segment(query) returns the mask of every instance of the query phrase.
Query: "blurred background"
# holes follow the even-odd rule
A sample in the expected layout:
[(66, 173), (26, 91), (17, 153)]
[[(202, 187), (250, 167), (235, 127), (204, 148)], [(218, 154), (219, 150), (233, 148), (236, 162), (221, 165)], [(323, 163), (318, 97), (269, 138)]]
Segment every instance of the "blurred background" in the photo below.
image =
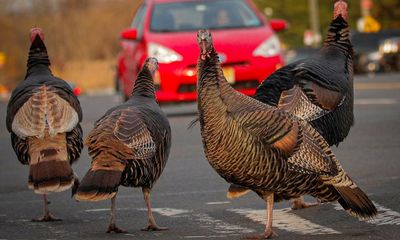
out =
[[(120, 44), (119, 37), (121, 31), (129, 26), (136, 11), (141, 2), (141, 0), (0, 0), (0, 93), (13, 89), (24, 77), (28, 50), (29, 46), (28, 35), (30, 28), (34, 25), (40, 26), (46, 32), (46, 42), (52, 64), (52, 69), (55, 74), (78, 86), (83, 93), (89, 93), (93, 91), (108, 90), (112, 91), (114, 87), (115, 72)], [(356, 73), (391, 71), (400, 70), (398, 47), (400, 28), (400, 0), (353, 0), (348, 2), (350, 25), (354, 31), (353, 42), (356, 52)], [(278, 33), (288, 62), (305, 57), (315, 51), (313, 47), (319, 47), (331, 19), (333, 1), (303, 0), (284, 0), (276, 1), (254, 0), (254, 2), (267, 18), (281, 18), (289, 22), (289, 29)], [(385, 52), (391, 56), (384, 59)]]

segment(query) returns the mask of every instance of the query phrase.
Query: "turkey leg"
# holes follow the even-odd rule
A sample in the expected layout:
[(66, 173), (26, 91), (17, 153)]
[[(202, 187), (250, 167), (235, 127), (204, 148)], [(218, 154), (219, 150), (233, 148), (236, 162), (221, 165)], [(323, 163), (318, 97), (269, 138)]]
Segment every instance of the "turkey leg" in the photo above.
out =
[(274, 198), (274, 194), (270, 192), (263, 194), (263, 199), (265, 200), (266, 204), (266, 217), (265, 232), (260, 235), (258, 235), (246, 237), (246, 239), (269, 239), (275, 236), (279, 236), (273, 231), (272, 227), (273, 217), (273, 210)]
[(142, 190), (147, 209), (148, 221), (148, 225), (144, 228), (140, 230), (145, 231), (157, 231), (168, 230), (168, 228), (158, 226), (156, 222), (152, 213), (150, 199), (150, 189), (145, 187), (143, 187)]
[(47, 194), (43, 194), (44, 204), (44, 216), (40, 218), (32, 219), (32, 221), (37, 222), (44, 222), (57, 221), (61, 221), (61, 219), (56, 218), (50, 214), (48, 206), (50, 202), (49, 202), (47, 198)]
[(117, 227), (115, 223), (115, 203), (116, 195), (113, 196), (111, 200), (111, 220), (108, 229), (106, 233), (113, 233), (111, 232), (120, 233), (127, 233), (127, 231), (122, 230)]

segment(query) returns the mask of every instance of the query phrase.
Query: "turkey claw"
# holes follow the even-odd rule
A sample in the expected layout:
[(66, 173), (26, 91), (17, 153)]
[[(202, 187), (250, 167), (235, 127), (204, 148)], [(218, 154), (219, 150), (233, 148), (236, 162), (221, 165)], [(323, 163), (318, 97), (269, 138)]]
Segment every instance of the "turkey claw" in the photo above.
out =
[(150, 224), (148, 225), (147, 226), (147, 227), (141, 229), (141, 231), (164, 231), (169, 229), (166, 227), (160, 227), (157, 225)]
[(255, 240), (270, 239), (274, 237), (276, 237), (279, 235), (277, 234), (273, 231), (268, 231), (261, 234), (255, 235), (253, 235), (245, 236), (244, 239), (249, 240)]
[(52, 214), (48, 214), (46, 215), (42, 216), (44, 217), (32, 219), (32, 222), (49, 222), (58, 221), (62, 221), (62, 219), (57, 218), (51, 215)]
[(114, 224), (110, 224), (106, 233), (110, 233), (114, 232), (115, 233), (128, 233), (128, 232), (119, 228)]

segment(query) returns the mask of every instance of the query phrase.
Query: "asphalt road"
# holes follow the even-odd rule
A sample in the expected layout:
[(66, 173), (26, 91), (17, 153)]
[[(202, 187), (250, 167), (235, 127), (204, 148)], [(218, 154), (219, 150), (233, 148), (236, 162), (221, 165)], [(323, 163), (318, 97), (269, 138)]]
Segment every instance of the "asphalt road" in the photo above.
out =
[[(163, 174), (153, 189), (152, 200), (156, 219), (159, 225), (169, 227), (170, 231), (158, 232), (143, 232), (139, 230), (146, 225), (146, 212), (141, 190), (121, 187), (117, 199), (117, 225), (130, 232), (126, 234), (105, 234), (109, 221), (109, 201), (86, 203), (77, 202), (70, 198), (70, 191), (50, 195), (50, 208), (54, 215), (63, 218), (63, 222), (43, 223), (32, 222), (29, 220), (42, 214), (42, 198), (27, 188), (28, 167), (21, 165), (13, 152), (5, 125), (6, 104), (0, 104), (1, 124), (0, 135), (0, 239), (192, 239), (240, 239), (245, 234), (263, 232), (264, 204), (253, 192), (237, 200), (229, 201), (225, 198), (227, 185), (208, 164), (203, 152), (198, 125), (188, 131), (187, 126), (195, 116), (196, 104), (163, 107), (169, 116), (173, 134), (173, 143), (169, 161)], [(400, 239), (400, 74), (387, 74), (374, 77), (361, 76), (356, 78), (355, 105), (356, 124), (349, 136), (334, 152), (348, 173), (377, 205), (380, 213), (376, 220), (368, 222), (351, 217), (336, 204), (325, 204), (309, 209), (293, 211), (289, 209), (289, 202), (282, 202), (275, 205), (274, 218), (274, 226), (281, 239)], [(118, 101), (117, 96), (81, 96), (81, 101), (84, 112), (83, 126), (85, 134), (91, 129), (93, 122)], [(85, 150), (74, 168), (78, 175), (82, 177), (88, 168), (90, 160)]]

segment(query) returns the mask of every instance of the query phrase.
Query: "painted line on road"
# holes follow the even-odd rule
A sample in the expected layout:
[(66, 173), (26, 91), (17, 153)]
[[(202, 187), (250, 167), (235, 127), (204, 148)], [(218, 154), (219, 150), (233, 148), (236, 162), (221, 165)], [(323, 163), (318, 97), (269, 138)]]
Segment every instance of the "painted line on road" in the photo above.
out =
[[(91, 209), (83, 210), (86, 212), (98, 212), (111, 211), (110, 208), (100, 208), (98, 209)], [(117, 211), (125, 210), (129, 210), (131, 208), (116, 208)]]
[[(400, 213), (385, 207), (373, 201), (373, 202), (376, 207), (378, 211), (378, 212), (377, 216), (373, 219), (368, 220), (364, 220), (360, 219), (360, 221), (380, 226), (383, 225), (400, 225)], [(334, 209), (337, 210), (343, 210), (343, 208), (338, 204), (334, 204)]]
[(398, 82), (378, 82), (374, 83), (356, 83), (354, 84), (354, 88), (358, 90), (370, 90), (374, 89), (378, 90), (387, 90), (400, 89), (400, 83)]
[[(310, 235), (338, 234), (342, 233), (331, 228), (319, 225), (292, 213), (290, 208), (286, 208), (282, 209), (277, 209), (273, 211), (273, 227), (275, 227), (285, 231), (293, 232), (297, 234)], [(253, 221), (258, 223), (265, 224), (266, 218), (265, 219), (266, 210), (242, 209), (227, 209), (229, 211), (240, 214)]]
[(228, 204), (231, 202), (229, 201), (222, 201), (218, 202), (207, 202), (204, 204), (209, 205), (219, 205)]
[(221, 220), (213, 218), (207, 214), (201, 213), (197, 214), (193, 214), (194, 220), (195, 221), (200, 223), (200, 228), (205, 228), (215, 233), (220, 234), (242, 234), (251, 233), (255, 232), (255, 230), (250, 228), (242, 227), (238, 225), (227, 223)]
[[(222, 234), (227, 235), (252, 233), (256, 231), (250, 228), (242, 227), (238, 225), (227, 223), (221, 220), (213, 218), (207, 214), (201, 213), (192, 213), (194, 211), (185, 209), (163, 208), (153, 208), (152, 211), (164, 216), (171, 217), (183, 217), (190, 218), (192, 222), (198, 223), (199, 227), (204, 228), (216, 234)], [(185, 236), (191, 238), (202, 238), (203, 236)], [(219, 235), (211, 236), (204, 236), (206, 237), (224, 237)], [(143, 211), (147, 211), (147, 209), (138, 209)], [(186, 213), (191, 213), (190, 215)]]
[[(152, 208), (152, 211), (164, 216), (170, 217), (184, 214), (192, 212), (191, 210), (182, 209), (166, 208)], [(137, 210), (143, 211), (147, 211), (147, 209), (145, 208), (140, 208)]]
[(354, 102), (354, 104), (359, 105), (389, 105), (396, 104), (399, 102), (395, 99), (391, 98), (364, 98), (360, 99), (356, 99)]

